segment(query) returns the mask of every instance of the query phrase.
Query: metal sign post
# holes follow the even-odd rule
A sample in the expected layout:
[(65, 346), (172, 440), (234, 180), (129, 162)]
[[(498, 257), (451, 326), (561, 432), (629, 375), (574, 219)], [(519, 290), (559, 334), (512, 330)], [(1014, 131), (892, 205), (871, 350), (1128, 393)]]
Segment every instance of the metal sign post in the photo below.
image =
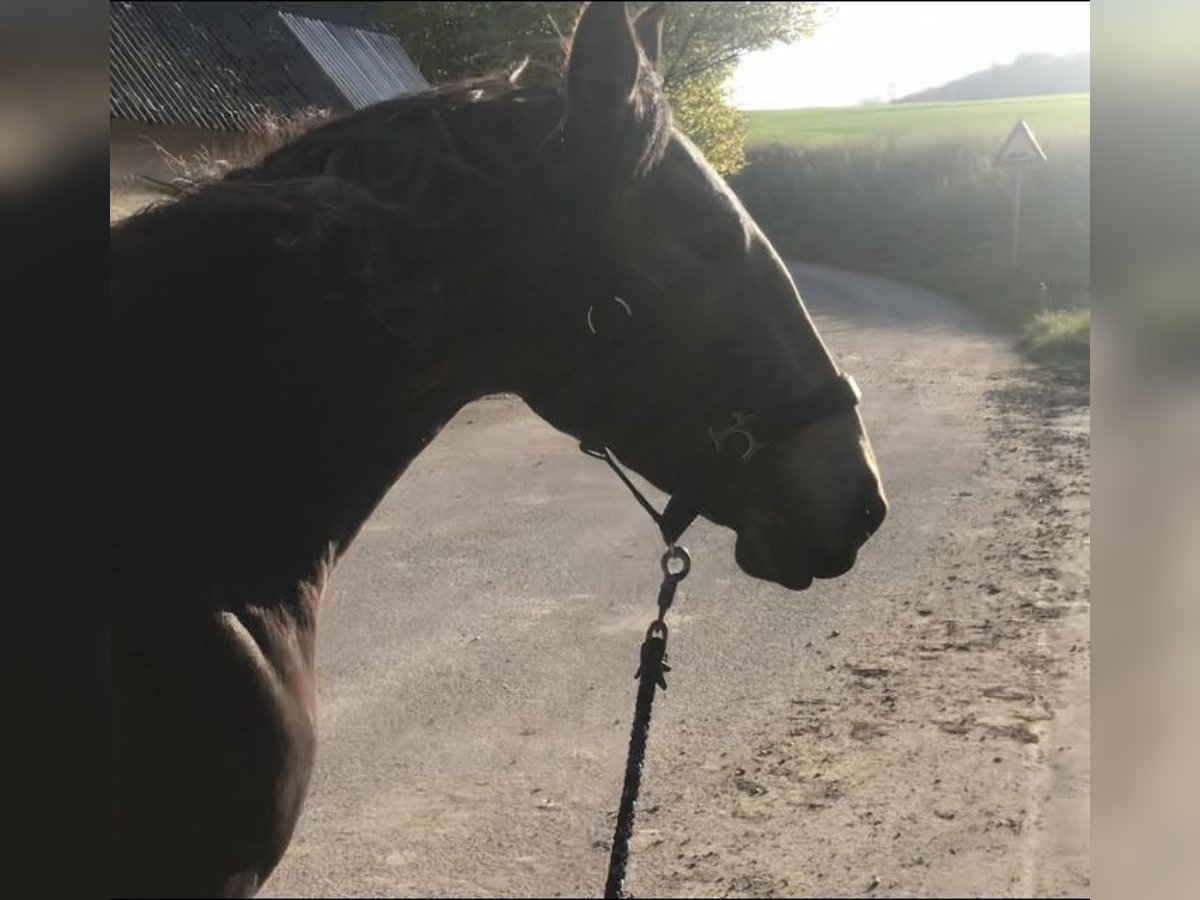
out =
[(1010, 261), (1010, 276), (1015, 277), (1018, 266), (1020, 207), (1023, 168), (1016, 168), (1015, 173), (1013, 219), (1012, 239)]
[(995, 166), (1014, 166), (1014, 200), (1012, 240), (1010, 259), (1010, 276), (1015, 276), (1018, 268), (1020, 210), (1022, 183), (1022, 176), (1026, 165), (1044, 163), (1047, 158), (1026, 122), (1022, 119), (1015, 126), (995, 159)]

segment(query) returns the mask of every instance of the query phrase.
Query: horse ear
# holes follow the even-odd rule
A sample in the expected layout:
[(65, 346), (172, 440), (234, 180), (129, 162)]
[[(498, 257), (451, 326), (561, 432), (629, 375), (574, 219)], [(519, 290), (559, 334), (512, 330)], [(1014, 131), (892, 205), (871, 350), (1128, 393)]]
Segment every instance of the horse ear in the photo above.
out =
[(566, 84), (571, 107), (607, 120), (623, 112), (632, 102), (639, 75), (640, 60), (636, 39), (625, 10), (625, 2), (595, 2), (584, 5), (574, 32), (567, 60)]
[(662, 2), (657, 2), (643, 9), (636, 17), (633, 24), (637, 37), (647, 60), (656, 70), (660, 70), (663, 38), (663, 27), (666, 4)]

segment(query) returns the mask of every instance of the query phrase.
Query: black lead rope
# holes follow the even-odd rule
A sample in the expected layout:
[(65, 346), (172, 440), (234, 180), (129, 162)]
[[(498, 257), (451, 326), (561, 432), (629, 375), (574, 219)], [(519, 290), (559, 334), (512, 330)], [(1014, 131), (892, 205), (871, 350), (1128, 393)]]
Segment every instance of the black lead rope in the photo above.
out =
[(664, 619), (674, 599), (677, 585), (690, 572), (690, 558), (686, 550), (674, 544), (699, 513), (694, 506), (675, 497), (670, 500), (664, 512), (660, 514), (641, 493), (619, 466), (608, 449), (593, 450), (581, 445), (583, 452), (607, 462), (659, 527), (667, 547), (661, 561), (663, 577), (658, 596), (658, 616), (648, 627), (640, 654), (640, 665), (634, 676), (639, 682), (617, 822), (614, 834), (605, 889), (605, 898), (625, 897), (624, 885), (654, 699), (657, 688), (666, 689), (668, 629)]
[[(649, 626), (641, 649), (640, 665), (634, 677), (640, 680), (636, 701), (618, 817), (613, 840), (605, 889), (605, 898), (625, 898), (624, 885), (654, 698), (657, 688), (668, 689), (664, 674), (671, 670), (667, 662), (667, 647), (668, 628), (664, 621), (665, 615), (673, 602), (677, 584), (686, 577), (690, 569), (690, 558), (685, 548), (671, 546), (662, 557), (663, 580), (658, 597), (658, 618)], [(679, 571), (672, 571), (671, 562), (681, 563)]]
[[(580, 444), (584, 453), (607, 462), (659, 527), (668, 549), (662, 558), (663, 580), (658, 597), (659, 617), (649, 626), (641, 650), (640, 665), (635, 677), (640, 680), (624, 781), (605, 890), (605, 898), (624, 897), (624, 883), (653, 703), (657, 688), (666, 689), (665, 673), (669, 671), (666, 649), (668, 630), (663, 618), (673, 601), (677, 585), (690, 571), (690, 558), (684, 548), (676, 546), (676, 541), (700, 513), (695, 504), (675, 495), (661, 514), (649, 503), (624, 472), (606, 447), (596, 449)], [(718, 454), (724, 454), (726, 439), (739, 434), (747, 443), (739, 461), (745, 462), (763, 445), (761, 441), (774, 439), (786, 429), (807, 425), (855, 407), (861, 399), (861, 393), (853, 378), (845, 373), (839, 373), (815, 391), (768, 411), (765, 418), (735, 412), (733, 426), (718, 432), (710, 428), (709, 433)], [(679, 571), (672, 571), (672, 562), (680, 564)]]

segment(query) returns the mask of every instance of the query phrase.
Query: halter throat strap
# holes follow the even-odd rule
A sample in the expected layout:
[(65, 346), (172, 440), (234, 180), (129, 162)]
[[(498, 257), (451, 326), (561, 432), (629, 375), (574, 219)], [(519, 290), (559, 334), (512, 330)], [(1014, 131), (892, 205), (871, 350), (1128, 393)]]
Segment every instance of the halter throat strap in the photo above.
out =
[(610, 466), (659, 528), (665, 544), (669, 547), (673, 546), (699, 514), (699, 510), (689, 503), (683, 502), (678, 495), (671, 498), (662, 513), (657, 511), (626, 474), (607, 447), (593, 448), (581, 443), (580, 448), (585, 454), (604, 461)]

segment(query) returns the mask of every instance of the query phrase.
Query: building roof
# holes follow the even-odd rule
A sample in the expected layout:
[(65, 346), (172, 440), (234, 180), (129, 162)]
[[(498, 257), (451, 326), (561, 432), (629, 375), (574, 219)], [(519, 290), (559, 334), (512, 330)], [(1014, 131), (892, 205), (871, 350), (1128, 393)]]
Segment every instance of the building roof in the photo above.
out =
[(234, 2), (110, 2), (110, 118), (155, 124), (188, 125), (217, 131), (258, 131), (271, 116), (286, 118), (319, 110), (341, 113), (402, 94), (425, 89), (429, 86), (396, 38), (362, 11), (351, 17), (344, 12), (330, 20), (300, 15), (296, 9), (323, 5)]
[(381, 32), (331, 23), (280, 11), (279, 16), (348, 101), (357, 109), (429, 86), (394, 36)]

